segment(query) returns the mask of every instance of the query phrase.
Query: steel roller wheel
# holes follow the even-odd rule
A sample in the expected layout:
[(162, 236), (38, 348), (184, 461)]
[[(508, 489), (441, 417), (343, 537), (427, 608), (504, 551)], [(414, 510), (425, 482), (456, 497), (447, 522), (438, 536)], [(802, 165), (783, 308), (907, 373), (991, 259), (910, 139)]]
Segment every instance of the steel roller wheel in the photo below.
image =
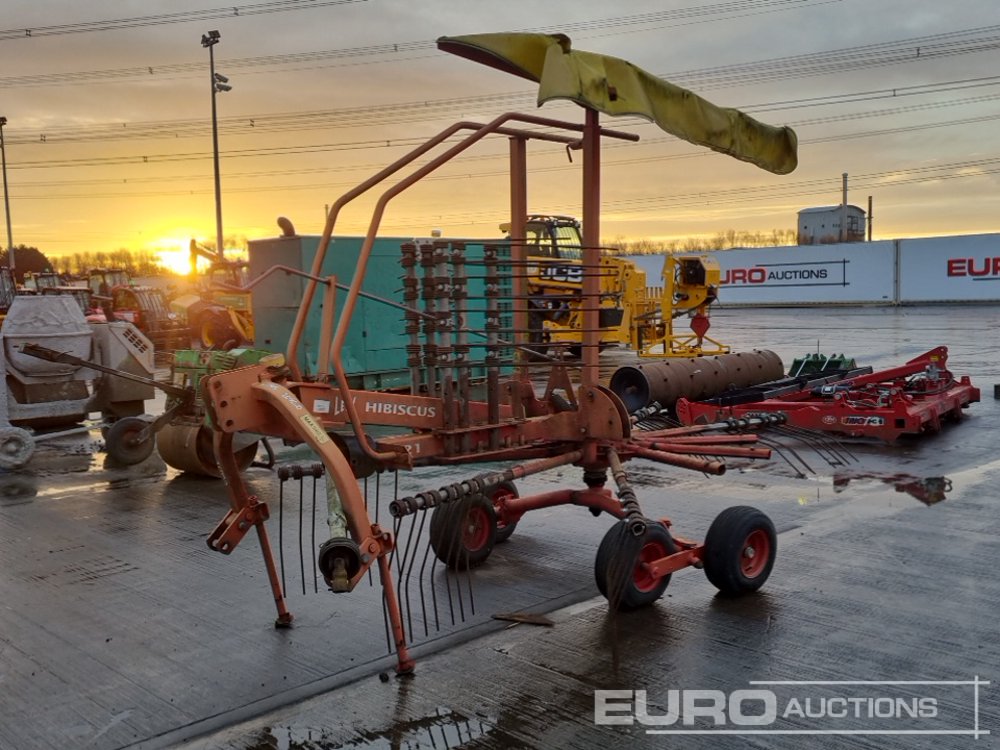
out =
[(11, 425), (0, 427), (0, 469), (7, 470), (20, 468), (27, 464), (34, 452), (35, 444), (33, 437), (28, 431)]
[(628, 528), (624, 520), (620, 520), (605, 533), (595, 559), (595, 581), (600, 592), (614, 609), (631, 610), (650, 605), (660, 598), (669, 584), (670, 574), (658, 578), (651, 575), (648, 568), (649, 564), (676, 552), (677, 548), (666, 527), (660, 523), (650, 523), (642, 537), (636, 537)]
[(762, 512), (750, 506), (736, 506), (724, 510), (713, 522), (705, 538), (704, 569), (709, 581), (725, 595), (739, 595), (758, 590), (770, 575), (776, 556), (777, 539), (773, 522)]
[[(222, 476), (215, 458), (212, 437), (212, 430), (204, 425), (178, 425), (168, 424), (156, 435), (156, 447), (161, 457), (167, 465), (186, 473), (217, 478)], [(256, 455), (258, 440), (234, 451), (238, 468), (242, 471), (250, 467)]]

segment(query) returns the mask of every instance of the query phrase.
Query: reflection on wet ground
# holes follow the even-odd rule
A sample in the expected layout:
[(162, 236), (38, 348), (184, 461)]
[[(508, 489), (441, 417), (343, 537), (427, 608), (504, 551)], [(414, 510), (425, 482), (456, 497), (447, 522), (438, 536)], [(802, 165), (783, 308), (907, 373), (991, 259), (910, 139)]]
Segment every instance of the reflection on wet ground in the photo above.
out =
[[(475, 573), (477, 630), (424, 643), (414, 680), (381, 682), (376, 675), (387, 667), (378, 588), (362, 586), (347, 596), (320, 594), (303, 596), (298, 578), (288, 580), (297, 627), (273, 631), (273, 609), (256, 547), (247, 543), (229, 557), (210, 553), (203, 540), (228, 509), (219, 480), (190, 478), (167, 468), (157, 456), (126, 470), (106, 463), (98, 434), (41, 448), (26, 471), (0, 475), (0, 599), (17, 604), (0, 611), (0, 647), (5, 698), (0, 704), (0, 747), (166, 747), (214, 730), (193, 748), (585, 747), (606, 750), (631, 747), (644, 738), (594, 728), (592, 689), (606, 687), (744, 687), (753, 678), (910, 678), (986, 672), (999, 662), (994, 623), (1000, 592), (989, 571), (1000, 562), (993, 524), (1000, 465), (995, 448), (1000, 402), (987, 399), (969, 409), (967, 419), (921, 439), (890, 446), (772, 436), (777, 450), (771, 461), (732, 461), (726, 476), (712, 478), (636, 460), (627, 467), (647, 516), (674, 519), (678, 535), (700, 539), (721, 509), (742, 503), (762, 508), (778, 526), (780, 550), (774, 576), (757, 596), (735, 600), (719, 597), (698, 570), (679, 571), (656, 606), (624, 616), (611, 615), (601, 601), (557, 609), (595, 596), (594, 551), (609, 523), (578, 508), (552, 508), (526, 514), (516, 533)], [(889, 366), (944, 342), (951, 347), (951, 365), (988, 393), (1000, 377), (1000, 362), (981, 345), (1000, 324), (1000, 308), (928, 313), (913, 310), (729, 311), (715, 315), (713, 333), (736, 348), (773, 348), (786, 362), (811, 350), (842, 351), (866, 364)], [(435, 467), (399, 477), (405, 494), (473, 476), (481, 467)], [(489, 616), (523, 609), (551, 613), (555, 627), (504, 629)], [(525, 480), (522, 494), (578, 485), (575, 470), (562, 469)], [(272, 472), (252, 468), (248, 480), (278, 521), (278, 483)], [(287, 538), (298, 537), (298, 495), (284, 506)], [(602, 377), (635, 358), (613, 350), (602, 357)], [(695, 747), (742, 747), (710, 738)], [(288, 552), (295, 572), (302, 568), (297, 550)], [(294, 703), (278, 715), (267, 712), (284, 703)], [(221, 729), (252, 716), (251, 725)], [(986, 710), (999, 713), (995, 695)]]
[(0, 505), (8, 506), (31, 502), (38, 492), (38, 481), (36, 477), (13, 474), (0, 475)]
[(909, 494), (922, 503), (929, 506), (944, 500), (953, 489), (952, 482), (948, 477), (936, 476), (919, 478), (905, 474), (892, 474), (879, 476), (874, 474), (861, 474), (853, 476), (835, 475), (833, 479), (834, 493), (841, 493), (846, 491), (852, 482), (859, 483), (874, 480), (893, 486), (897, 492)]
[[(260, 730), (256, 737), (248, 738), (247, 750), (332, 750), (336, 748), (355, 750), (415, 750), (419, 748), (434, 748), (438, 750), (451, 750), (465, 747), (495, 732), (496, 728), (489, 720), (479, 717), (468, 717), (444, 707), (438, 707), (430, 715), (414, 719), (405, 719), (394, 722), (387, 729), (378, 731), (362, 729), (345, 739), (340, 731), (289, 726), (266, 727)], [(400, 694), (406, 690), (406, 683), (400, 683)]]

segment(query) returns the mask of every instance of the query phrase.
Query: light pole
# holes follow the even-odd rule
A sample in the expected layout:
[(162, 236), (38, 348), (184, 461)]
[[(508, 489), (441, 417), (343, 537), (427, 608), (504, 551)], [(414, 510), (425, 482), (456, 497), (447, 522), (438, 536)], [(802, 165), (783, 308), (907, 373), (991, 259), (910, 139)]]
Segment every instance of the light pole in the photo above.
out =
[(4, 196), (6, 223), (8, 246), (8, 264), (13, 277), (15, 270), (15, 256), (12, 235), (7, 176), (5, 153), (5, 147), (3, 135), (3, 126), (7, 124), (7, 118), (0, 115), (0, 160), (2, 160), (2, 169)]
[(218, 30), (214, 30), (202, 35), (201, 42), (202, 46), (208, 48), (210, 57), (210, 79), (212, 95), (212, 125), (215, 193), (217, 248), (217, 255), (221, 261), (224, 255), (221, 198), (218, 133), (216, 99), (216, 93), (230, 91), (232, 86), (228, 85), (228, 77), (215, 72), (214, 63), (214, 45), (220, 41), (221, 36)]

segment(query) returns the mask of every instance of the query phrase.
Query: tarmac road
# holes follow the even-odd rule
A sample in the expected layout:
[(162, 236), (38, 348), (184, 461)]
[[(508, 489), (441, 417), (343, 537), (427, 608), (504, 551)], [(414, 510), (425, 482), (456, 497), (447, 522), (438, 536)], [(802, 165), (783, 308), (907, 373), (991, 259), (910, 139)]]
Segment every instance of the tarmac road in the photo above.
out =
[[(786, 362), (809, 351), (843, 352), (877, 368), (897, 364), (940, 344), (949, 345), (951, 370), (971, 376), (984, 395), (963, 420), (936, 435), (891, 446), (851, 444), (834, 467), (810, 447), (797, 447), (812, 472), (780, 460), (737, 466), (714, 478), (639, 461), (628, 467), (647, 516), (671, 516), (679, 534), (700, 538), (721, 509), (736, 504), (756, 505), (773, 519), (779, 531), (779, 557), (771, 578), (759, 594), (738, 600), (720, 598), (698, 570), (680, 571), (658, 605), (636, 613), (611, 615), (592, 583), (593, 554), (609, 522), (572, 506), (533, 512), (474, 576), (475, 614), (424, 635), (419, 585), (409, 587), (419, 642), (417, 675), (383, 682), (376, 675), (390, 667), (376, 588), (363, 587), (343, 597), (314, 593), (308, 554), (298, 560), (298, 491), (287, 490), (281, 504), (290, 604), (298, 619), (291, 631), (276, 631), (259, 555), (251, 538), (229, 557), (209, 552), (202, 540), (224, 513), (226, 503), (218, 482), (178, 476), (155, 458), (128, 471), (103, 466), (96, 440), (44, 447), (25, 473), (0, 479), (0, 691), (0, 748), (66, 747), (319, 748), (344, 747), (967, 747), (990, 742), (1000, 727), (997, 563), (998, 407), (992, 388), (1000, 379), (996, 340), (1000, 307), (934, 308), (729, 311), (713, 314), (713, 334), (736, 349), (773, 348)], [(595, 690), (646, 691), (650, 717), (665, 715), (681, 691), (710, 690), (705, 702), (744, 689), (772, 691), (779, 715), (764, 727), (722, 725), (733, 734), (648, 735), (646, 728), (719, 732), (711, 719), (646, 726), (620, 705), (616, 716), (632, 725), (595, 725)], [(400, 478), (400, 495), (475, 474), (467, 468), (426, 470)], [(521, 482), (522, 494), (579, 483), (574, 469), (550, 472)], [(277, 488), (270, 471), (252, 469), (252, 485), (272, 507), (271, 534), (276, 535)], [(489, 615), (509, 611), (549, 612), (554, 626), (504, 625)], [(750, 681), (907, 681), (908, 685), (760, 685)], [(303, 537), (311, 542), (309, 486), (303, 498)], [(396, 489), (388, 476), (378, 485), (382, 504)], [(935, 716), (895, 716), (913, 706)], [(838, 718), (834, 706), (864, 713)], [(747, 714), (767, 708), (759, 694)], [(798, 715), (793, 699), (812, 715)]]

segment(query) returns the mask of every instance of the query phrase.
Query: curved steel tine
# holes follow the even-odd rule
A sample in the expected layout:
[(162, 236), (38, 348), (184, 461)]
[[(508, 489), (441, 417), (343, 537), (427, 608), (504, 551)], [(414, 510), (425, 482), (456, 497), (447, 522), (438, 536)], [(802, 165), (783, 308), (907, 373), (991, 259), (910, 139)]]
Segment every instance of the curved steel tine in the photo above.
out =
[(418, 544), (422, 530), (422, 524), (415, 540), (414, 539), (417, 523), (416, 515), (411, 515), (409, 531), (403, 552), (402, 570), (407, 570), (404, 582), (401, 574), (397, 588), (402, 588), (404, 594), (401, 598), (405, 603), (406, 612), (409, 634), (413, 633), (412, 620), (412, 609), (410, 603), (409, 586), (411, 578), (413, 565), (416, 555), (414, 544)]
[(318, 593), (318, 568), (316, 556), (317, 552), (316, 537), (316, 525), (317, 509), (316, 505), (317, 495), (317, 487), (318, 477), (313, 475), (311, 506), (311, 540), (310, 547), (312, 551), (311, 558), (311, 563), (314, 587), (314, 593)]
[[(371, 513), (369, 505), (369, 493), (368, 478), (367, 476), (362, 479), (362, 487), (365, 503), (366, 512), (371, 518)], [(369, 566), (367, 575), (369, 586), (373, 586), (373, 576), (371, 566)]]
[[(456, 545), (461, 543), (461, 539), (463, 532), (462, 523), (454, 524), (453, 532), (449, 540), (449, 550), (446, 559), (451, 560), (455, 559)], [(455, 585), (456, 597), (458, 604), (459, 618), (460, 622), (465, 622), (466, 618), (465, 613), (465, 608), (461, 588), (461, 580), (457, 574), (455, 577)], [(451, 572), (447, 564), (445, 567), (446, 576), (451, 580)], [(454, 510), (451, 512), (458, 512)]]
[(826, 459), (831, 466), (843, 465), (857, 460), (853, 453), (840, 441), (833, 436), (805, 428), (784, 425), (783, 428), (811, 447), (822, 456), (821, 447), (833, 456), (834, 460)]
[[(429, 632), (428, 619), (424, 586), (425, 580), (429, 583), (432, 599), (432, 603), (435, 620), (435, 631), (440, 630), (439, 619), (437, 605), (436, 589), (433, 577), (433, 564), (432, 566), (430, 579), (425, 579), (425, 573), (428, 557), (432, 551), (430, 545), (426, 544), (424, 547), (424, 553), (420, 568), (418, 575), (418, 581), (420, 588), (420, 597), (425, 637), (429, 636)], [(424, 512), (421, 524), (421, 534), (423, 529), (423, 524), (426, 519), (426, 512)]]
[(281, 583), (282, 591), (287, 592), (286, 578), (284, 560), (283, 528), (284, 506), (284, 490), (287, 479), (282, 477), (279, 481), (278, 535), (278, 543), (279, 565), (281, 573)]
[(305, 480), (304, 475), (299, 480), (299, 502), (298, 525), (298, 541), (300, 564), (300, 575), (302, 594), (306, 595), (306, 583), (304, 559), (304, 533), (303, 528), (304, 520), (303, 516), (304, 506), (304, 482)]
[[(794, 470), (798, 478), (805, 478), (807, 475), (793, 463), (785, 454), (784, 448), (788, 447), (773, 438), (764, 438), (759, 436), (759, 440), (774, 451), (780, 457)], [(795, 456), (810, 473), (816, 474), (808, 464), (801, 460), (797, 453), (789, 449), (791, 453)]]

